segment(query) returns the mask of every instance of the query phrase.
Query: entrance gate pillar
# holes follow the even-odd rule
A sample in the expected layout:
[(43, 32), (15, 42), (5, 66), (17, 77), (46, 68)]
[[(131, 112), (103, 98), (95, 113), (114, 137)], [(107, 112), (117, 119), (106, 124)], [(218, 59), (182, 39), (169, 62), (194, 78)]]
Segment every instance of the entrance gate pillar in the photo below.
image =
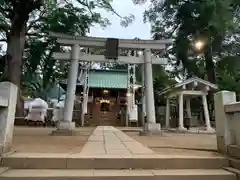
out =
[(79, 61), (80, 49), (79, 45), (75, 44), (73, 44), (71, 50), (71, 61), (68, 73), (68, 79), (66, 96), (65, 100), (64, 111), (64, 115), (62, 120), (60, 120), (57, 126), (57, 130), (52, 134), (63, 134), (68, 135), (66, 134), (72, 135), (73, 131), (75, 128), (75, 122), (72, 122), (74, 106), (75, 96), (76, 87), (78, 71)]
[(157, 125), (156, 121), (155, 110), (155, 105), (153, 87), (152, 66), (151, 50), (148, 48), (147, 48), (145, 49), (144, 50), (144, 70), (145, 78), (144, 76), (145, 88), (146, 107), (146, 113), (147, 123), (145, 123), (144, 128), (144, 134), (152, 133), (156, 133), (161, 132), (161, 126), (159, 122)]

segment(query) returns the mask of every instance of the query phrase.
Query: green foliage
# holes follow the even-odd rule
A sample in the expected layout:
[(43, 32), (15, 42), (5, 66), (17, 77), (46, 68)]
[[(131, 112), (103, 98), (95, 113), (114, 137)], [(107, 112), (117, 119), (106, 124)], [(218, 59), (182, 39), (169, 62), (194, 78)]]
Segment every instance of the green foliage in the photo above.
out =
[(163, 91), (166, 88), (170, 87), (176, 83), (176, 80), (170, 74), (166, 72), (162, 66), (155, 66), (154, 68), (153, 66), (153, 71), (154, 83), (153, 81), (154, 90), (155, 104), (157, 105), (161, 105), (165, 103), (164, 98), (163, 96), (159, 96), (159, 92)]
[[(93, 15), (96, 8), (105, 9), (105, 10), (113, 13), (121, 19), (121, 25), (124, 27), (126, 27), (133, 22), (135, 18), (133, 14), (129, 14), (129, 16), (122, 16), (116, 12), (112, 5), (113, 0), (80, 0), (76, 0), (78, 3), (84, 7), (88, 7), (87, 8)], [(97, 19), (102, 16), (98, 13), (95, 13), (95, 17), (96, 15)], [(103, 20), (103, 22), (107, 20), (106, 18), (101, 20)]]
[[(189, 76), (199, 74), (196, 64), (201, 60), (205, 61), (205, 66), (206, 72), (210, 81), (215, 81), (214, 72), (215, 67), (214, 66), (213, 58), (216, 52), (220, 49), (221, 45), (225, 39), (227, 33), (235, 28), (234, 16), (237, 9), (232, 0), (221, 0), (217, 1), (207, 0), (167, 0), (163, 1), (154, 1), (144, 15), (146, 21), (150, 21), (152, 28), (152, 32), (155, 38), (159, 39), (164, 38), (173, 38), (175, 41), (170, 53), (174, 55), (176, 63), (173, 65), (182, 66), (185, 73), (186, 70)], [(199, 40), (204, 41), (205, 46), (199, 53), (194, 47), (194, 43)], [(199, 56), (205, 57), (203, 59)]]
[(222, 60), (218, 62), (216, 66), (217, 68), (217, 76), (219, 87), (221, 90), (225, 90), (234, 91), (237, 93), (239, 99), (240, 95), (240, 85), (239, 87), (240, 81), (240, 57), (238, 56), (229, 56), (222, 59)]
[[(71, 4), (65, 4), (58, 8), (57, 3), (54, 7), (53, 4), (46, 4), (44, 9), (49, 9), (48, 13), (43, 14), (39, 19), (36, 24), (32, 24), (31, 31), (33, 31), (28, 33), (29, 37), (27, 41), (27, 45), (25, 51), (25, 55), (23, 67), (24, 71), (23, 78), (23, 87), (29, 91), (36, 96), (42, 95), (43, 97), (46, 93), (60, 78), (66, 77), (67, 72), (68, 62), (60, 62), (52, 58), (52, 53), (61, 50), (58, 44), (48, 36), (48, 32), (59, 32), (72, 35), (80, 35), (84, 36), (88, 31), (90, 26), (94, 23), (101, 23), (100, 16), (98, 20), (95, 15), (86, 15), (86, 10), (83, 8), (79, 8), (75, 7)], [(39, 73), (37, 77), (35, 76), (36, 72)], [(32, 85), (35, 81), (36, 85)], [(40, 36), (43, 39), (39, 39)], [(30, 23), (34, 21), (32, 20)]]

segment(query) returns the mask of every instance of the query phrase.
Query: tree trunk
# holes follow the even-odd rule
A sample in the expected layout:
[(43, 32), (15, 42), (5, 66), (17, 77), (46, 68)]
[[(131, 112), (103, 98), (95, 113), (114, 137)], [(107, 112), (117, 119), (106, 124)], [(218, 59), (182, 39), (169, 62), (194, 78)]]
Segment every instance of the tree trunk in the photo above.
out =
[(212, 50), (211, 45), (210, 45), (206, 47), (205, 54), (204, 53), (205, 59), (205, 66), (208, 79), (208, 81), (214, 84), (216, 84), (216, 78), (215, 69), (215, 65), (213, 61), (212, 54)]
[[(216, 81), (215, 65), (213, 61), (212, 54), (212, 49), (211, 45), (208, 45), (206, 48), (205, 52), (204, 56), (205, 54), (205, 67), (208, 79), (208, 81), (214, 84), (218, 83)], [(213, 103), (214, 103), (213, 98), (213, 93), (214, 93), (213, 91), (209, 91), (208, 96), (207, 95), (208, 106), (210, 117), (213, 117), (213, 112), (214, 108)]]
[(16, 110), (16, 116), (19, 117), (23, 117), (24, 115), (24, 103), (21, 97), (21, 85), (22, 65), (22, 57), (24, 49), (25, 42), (26, 26), (26, 22), (28, 21), (24, 20), (22, 23), (13, 20), (12, 22), (11, 31), (8, 44), (6, 60), (7, 66), (5, 70), (8, 72), (5, 72), (7, 79), (14, 84), (19, 88), (18, 92), (18, 96)]
[(8, 40), (7, 55), (5, 60), (6, 60), (5, 76), (5, 80), (7, 80), (18, 86), (19, 89), (16, 110), (16, 115), (14, 116), (22, 117), (24, 114), (24, 105), (23, 101), (21, 97), (21, 87), (22, 65), (22, 58), (24, 50), (24, 47), (26, 39), (27, 23), (29, 19), (29, 14), (36, 9), (39, 9), (44, 2), (43, 0), (22, 0), (20, 1), (10, 1), (11, 5), (13, 8), (11, 11), (11, 16), (9, 17), (11, 20), (11, 27), (10, 32), (7, 36)]

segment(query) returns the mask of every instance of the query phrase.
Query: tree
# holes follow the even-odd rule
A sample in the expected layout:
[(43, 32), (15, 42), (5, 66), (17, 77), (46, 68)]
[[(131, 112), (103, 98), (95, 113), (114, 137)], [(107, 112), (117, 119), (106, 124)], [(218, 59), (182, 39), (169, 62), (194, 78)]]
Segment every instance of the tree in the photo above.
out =
[[(149, 9), (147, 9), (144, 15), (146, 21), (151, 22), (153, 37), (156, 39), (169, 38), (174, 39), (174, 42), (168, 53), (172, 56), (175, 62), (173, 64), (176, 68), (178, 73), (180, 72), (184, 79), (196, 75), (209, 81), (217, 85), (216, 70), (216, 66), (215, 62), (220, 61), (228, 52), (223, 47), (227, 47), (231, 49), (237, 43), (233, 42), (233, 32), (239, 31), (239, 2), (232, 0), (220, 0), (216, 1), (208, 0), (166, 0), (164, 1), (152, 1)], [(200, 49), (196, 49), (195, 44), (199, 41), (203, 42), (204, 46)], [(210, 91), (207, 102), (212, 103), (212, 94)]]
[[(39, 97), (45, 98), (47, 92), (56, 82), (59, 78), (63, 78), (67, 75), (66, 71), (69, 63), (67, 62), (60, 62), (52, 58), (52, 53), (58, 51), (62, 51), (65, 49), (60, 49), (60, 46), (52, 39), (48, 36), (48, 32), (59, 32), (67, 34), (85, 36), (88, 30), (92, 23), (101, 23), (101, 25), (105, 26), (106, 22), (102, 21), (98, 18), (93, 18), (90, 16), (83, 13), (87, 10), (83, 9), (72, 6), (72, 4), (66, 4), (59, 8), (56, 3), (55, 7), (51, 6), (51, 14), (45, 14), (38, 23), (36, 27), (34, 25), (31, 30), (34, 32), (34, 36), (27, 40), (27, 44), (25, 50), (25, 56), (23, 60), (23, 77), (24, 89), (28, 89), (31, 93), (29, 93)], [(36, 77), (36, 73), (41, 74), (37, 76)], [(44, 38), (39, 39), (39, 36)], [(39, 76), (41, 75), (41, 79)]]
[(176, 83), (175, 77), (170, 74), (172, 73), (167, 72), (162, 66), (156, 65), (154, 66), (153, 67), (153, 76), (154, 80), (153, 83), (154, 89), (154, 93), (155, 103), (157, 106), (162, 105), (165, 103), (164, 98), (163, 96), (159, 96), (159, 93), (165, 89), (166, 88), (170, 87)]
[[(21, 87), (20, 81), (21, 75), (22, 57), (24, 49), (26, 32), (27, 32), (27, 23), (29, 19), (29, 15), (35, 10), (39, 9), (43, 4), (43, 0), (28, 0), (24, 1), (12, 0), (5, 0), (1, 6), (0, 13), (1, 11), (1, 19), (3, 19), (3, 23), (1, 24), (1, 28), (5, 33), (6, 40), (8, 44), (7, 49), (7, 53), (5, 57), (5, 80), (8, 80), (13, 83), (19, 87)], [(22, 105), (23, 106), (19, 97), (18, 100), (16, 113), (23, 117)], [(18, 96), (20, 97), (20, 90)]]
[[(181, 65), (191, 74), (198, 70), (195, 67), (196, 61), (203, 58), (199, 58), (199, 54), (204, 57), (204, 61), (206, 73), (210, 82), (216, 83), (215, 70), (215, 65), (213, 59), (217, 48), (218, 50), (228, 31), (233, 27), (234, 21), (233, 17), (238, 9), (239, 4), (232, 4), (237, 2), (236, 1), (222, 0), (217, 1), (207, 0), (198, 0), (194, 1), (190, 0), (167, 0), (163, 1), (154, 1), (144, 15), (146, 21), (147, 20), (152, 24), (152, 32), (155, 38), (173, 38), (175, 41), (171, 53), (175, 56), (178, 66)], [(199, 53), (194, 49), (193, 44), (199, 40), (204, 41), (204, 47)]]
[(240, 98), (240, 84), (239, 86), (240, 80), (240, 60), (239, 56), (230, 56), (223, 58), (221, 61), (217, 62), (216, 66), (217, 76), (219, 88), (221, 90), (227, 90), (236, 92), (238, 99)]
[[(0, 12), (0, 17), (1, 21), (0, 28), (0, 35), (4, 37), (8, 45), (7, 48), (7, 52), (5, 56), (5, 65), (4, 80), (8, 80), (16, 85), (21, 88), (22, 62), (22, 58), (24, 50), (26, 40), (26, 36), (30, 32), (31, 35), (33, 35), (32, 28), (38, 26), (38, 22), (46, 17), (46, 14), (50, 15), (53, 9), (47, 9), (43, 8), (44, 2), (48, 5), (54, 5), (48, 7), (58, 8), (62, 6), (62, 4), (66, 4), (70, 7), (74, 7), (74, 10), (79, 10), (78, 14), (82, 14), (82, 18), (83, 16), (89, 17), (89, 15), (84, 14), (87, 8), (89, 14), (92, 19), (94, 19), (100, 23), (107, 22), (107, 19), (101, 18), (100, 14), (93, 11), (96, 8), (103, 8), (111, 11), (118, 15), (122, 20), (122, 25), (126, 25), (132, 22), (135, 16), (131, 15), (128, 17), (122, 17), (114, 11), (111, 5), (111, 0), (87, 1), (89, 0), (76, 0), (81, 6), (83, 8), (75, 8), (71, 1), (64, 0), (60, 1), (56, 0), (39, 0), (27, 0), (23, 1), (15, 0), (5, 0), (1, 1)], [(23, 106), (20, 99), (21, 93), (19, 90), (19, 95), (16, 112), (17, 116), (23, 116)], [(58, 4), (60, 6), (55, 7), (54, 4)], [(68, 21), (68, 25), (73, 22)], [(79, 35), (83, 32), (78, 32)], [(53, 19), (50, 20), (53, 21)]]

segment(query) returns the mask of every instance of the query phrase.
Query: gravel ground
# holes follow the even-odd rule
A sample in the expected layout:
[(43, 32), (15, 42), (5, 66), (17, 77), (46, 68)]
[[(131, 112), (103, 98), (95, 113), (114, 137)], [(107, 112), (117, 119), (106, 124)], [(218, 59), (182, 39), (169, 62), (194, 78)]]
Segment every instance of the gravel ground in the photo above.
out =
[[(15, 127), (14, 131), (13, 144), (13, 151), (22, 152), (49, 153), (79, 153), (94, 129), (93, 127), (76, 128), (77, 134), (76, 136), (50, 136), (51, 132), (56, 129), (54, 128)], [(207, 156), (218, 155), (216, 152), (217, 147), (215, 135), (199, 134), (187, 134), (165, 133), (164, 136), (139, 136), (137, 132), (126, 132), (126, 134), (145, 145), (152, 149), (156, 152), (160, 154), (194, 155)]]
[(160, 154), (167, 154), (188, 155), (198, 155), (207, 156), (218, 155), (217, 150), (217, 148), (216, 135), (198, 134), (184, 134), (170, 133), (166, 133), (165, 132), (163, 136), (140, 136), (139, 137), (138, 132), (126, 132), (126, 134), (145, 145), (152, 149), (156, 152)]
[(19, 127), (15, 127), (14, 129), (13, 146), (12, 151), (23, 152), (45, 153), (76, 153), (80, 152), (82, 148), (91, 134), (94, 129), (94, 127), (78, 128), (75, 130), (77, 131), (76, 136), (52, 136), (51, 133), (56, 128), (49, 128)]

